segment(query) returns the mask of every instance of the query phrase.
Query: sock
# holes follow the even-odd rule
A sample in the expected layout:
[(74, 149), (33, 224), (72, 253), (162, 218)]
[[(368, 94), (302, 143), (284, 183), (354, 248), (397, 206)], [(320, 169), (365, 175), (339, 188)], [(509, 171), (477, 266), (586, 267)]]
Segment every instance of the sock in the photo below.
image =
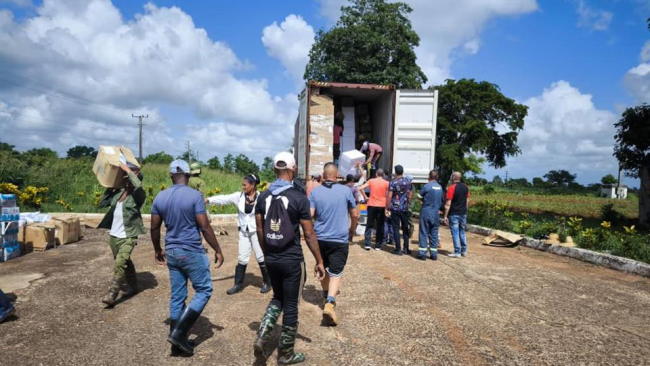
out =
[(327, 298), (327, 302), (330, 303), (335, 303), (335, 297), (331, 296), (328, 295)]

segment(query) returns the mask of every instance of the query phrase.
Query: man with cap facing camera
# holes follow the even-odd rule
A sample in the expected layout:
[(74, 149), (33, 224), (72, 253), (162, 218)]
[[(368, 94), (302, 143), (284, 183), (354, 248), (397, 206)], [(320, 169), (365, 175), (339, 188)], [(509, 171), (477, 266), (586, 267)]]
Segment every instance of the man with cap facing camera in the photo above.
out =
[[(190, 167), (184, 160), (174, 160), (170, 166), (170, 174), (173, 186), (159, 193), (153, 203), (151, 214), (151, 237), (155, 252), (155, 262), (160, 265), (167, 265), (170, 275), (171, 290), (170, 309), (170, 333), (167, 340), (172, 344), (172, 356), (191, 355), (194, 351), (194, 345), (188, 338), (189, 331), (199, 317), (210, 298), (213, 290), (210, 268), (210, 262), (202, 245), (202, 235), (215, 252), (216, 269), (220, 267), (224, 260), (220, 247), (206, 214), (206, 210), (203, 195), (187, 186), (190, 176)], [(188, 292), (186, 286), (189, 278), (195, 294), (187, 307), (186, 303)], [(165, 249), (163, 253), (160, 242), (161, 227), (163, 220), (166, 228)]]
[(189, 187), (198, 191), (203, 195), (205, 195), (204, 191), (205, 189), (205, 182), (200, 178), (201, 172), (201, 166), (199, 162), (195, 162), (190, 165), (191, 171), (191, 176), (188, 183)]
[(135, 268), (131, 259), (131, 254), (137, 244), (138, 235), (146, 234), (140, 210), (146, 199), (146, 194), (142, 186), (142, 175), (136, 165), (129, 163), (119, 166), (124, 173), (124, 188), (108, 188), (98, 204), (98, 208), (111, 207), (97, 228), (110, 229), (109, 243), (115, 260), (113, 280), (109, 288), (109, 293), (101, 300), (110, 307), (114, 306), (121, 289), (125, 298), (135, 295), (138, 291), (138, 286)]
[(305, 354), (293, 352), (298, 330), (298, 305), (305, 278), (305, 266), (300, 237), (301, 226), (308, 246), (316, 260), (315, 274), (319, 281), (324, 277), (325, 271), (311, 217), (309, 201), (305, 195), (294, 188), (292, 181), (296, 164), (294, 156), (287, 152), (281, 152), (274, 157), (274, 171), (277, 179), (258, 198), (255, 211), (258, 240), (264, 253), (273, 289), (273, 297), (263, 316), (254, 345), (254, 354), (258, 361), (266, 361), (270, 354), (267, 344), (272, 334), (280, 314), (284, 311), (282, 330), (278, 347), (278, 364), (294, 364), (305, 361)]

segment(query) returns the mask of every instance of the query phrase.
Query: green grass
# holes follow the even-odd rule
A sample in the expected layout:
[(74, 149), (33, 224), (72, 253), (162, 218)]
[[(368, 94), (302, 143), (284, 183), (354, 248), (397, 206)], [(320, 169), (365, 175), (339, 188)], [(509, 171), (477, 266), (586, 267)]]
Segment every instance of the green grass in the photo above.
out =
[[(60, 199), (72, 207), (69, 211), (76, 212), (92, 213), (106, 211), (97, 209), (95, 205), (96, 196), (103, 193), (105, 189), (98, 182), (92, 171), (93, 161), (89, 160), (58, 159), (43, 167), (30, 167), (30, 172), (24, 186), (48, 187), (50, 191), (47, 199), (41, 208), (42, 212), (65, 212), (65, 207), (55, 202)], [(150, 213), (153, 199), (161, 190), (171, 186), (167, 165), (143, 165), (142, 172), (144, 176), (143, 185), (148, 194), (146, 203), (142, 209), (142, 213)], [(213, 193), (215, 189), (220, 189), (221, 193), (232, 193), (241, 189), (241, 177), (235, 174), (229, 174), (204, 168), (201, 177), (206, 183), (206, 191)], [(236, 213), (237, 209), (231, 206), (214, 208), (213, 213)], [(23, 205), (22, 211), (34, 211), (35, 209)]]

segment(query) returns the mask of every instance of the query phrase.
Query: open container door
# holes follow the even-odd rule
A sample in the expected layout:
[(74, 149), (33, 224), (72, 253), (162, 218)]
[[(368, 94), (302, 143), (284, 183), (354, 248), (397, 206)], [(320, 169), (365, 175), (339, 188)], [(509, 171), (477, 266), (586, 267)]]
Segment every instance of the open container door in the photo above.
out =
[(397, 90), (396, 99), (394, 140), (393, 149), (394, 147), (392, 165), (403, 165), (406, 174), (413, 176), (413, 183), (426, 183), (428, 179), (428, 173), (434, 166), (436, 135), (436, 130), (438, 95), (438, 91), (428, 90)]

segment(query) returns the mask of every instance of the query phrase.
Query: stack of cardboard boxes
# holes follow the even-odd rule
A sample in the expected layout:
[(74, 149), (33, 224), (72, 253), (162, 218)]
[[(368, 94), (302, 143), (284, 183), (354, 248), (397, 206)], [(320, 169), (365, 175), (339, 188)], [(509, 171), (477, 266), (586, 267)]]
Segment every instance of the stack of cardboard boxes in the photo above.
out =
[(20, 256), (21, 252), (18, 238), (19, 234), (19, 228), (20, 210), (17, 204), (15, 194), (0, 194), (0, 208), (1, 212), (0, 221), (0, 262), (7, 261)]

